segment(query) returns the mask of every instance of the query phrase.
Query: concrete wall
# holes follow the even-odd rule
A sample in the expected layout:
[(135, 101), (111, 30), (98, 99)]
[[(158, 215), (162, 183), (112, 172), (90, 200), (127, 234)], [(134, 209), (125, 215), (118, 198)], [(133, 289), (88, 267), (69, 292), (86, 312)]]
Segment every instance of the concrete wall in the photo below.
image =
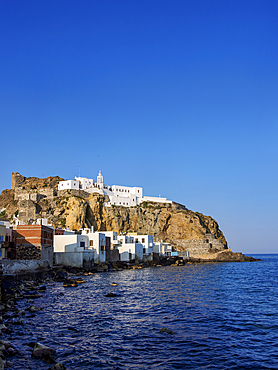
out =
[(94, 251), (90, 250), (89, 251), (71, 252), (60, 252), (54, 253), (54, 256), (55, 264), (61, 265), (69, 267), (85, 268), (89, 269), (93, 267), (94, 263)]
[(49, 261), (47, 260), (2, 260), (3, 275), (11, 275), (25, 273), (30, 272), (34, 272), (42, 270), (46, 270), (50, 268)]
[(166, 199), (168, 198), (156, 197), (144, 196), (141, 200), (141, 202), (148, 202), (148, 201), (150, 202), (165, 203), (171, 204), (173, 202), (169, 200)]

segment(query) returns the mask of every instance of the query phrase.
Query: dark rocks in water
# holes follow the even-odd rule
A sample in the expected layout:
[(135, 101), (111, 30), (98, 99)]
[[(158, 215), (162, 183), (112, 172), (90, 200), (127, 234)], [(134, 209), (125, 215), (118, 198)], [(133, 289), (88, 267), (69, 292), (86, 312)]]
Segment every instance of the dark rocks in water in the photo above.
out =
[(22, 318), (18, 319), (12, 323), (15, 325), (24, 325), (24, 323), (22, 319), (20, 319)]
[(38, 287), (38, 291), (46, 291), (46, 286), (45, 285), (41, 285)]
[(63, 364), (59, 362), (60, 363), (56, 363), (55, 365), (48, 369), (49, 370), (66, 370), (66, 368)]
[(41, 310), (43, 309), (37, 306), (33, 305), (31, 306), (29, 306), (26, 310), (30, 312), (31, 313), (33, 313)]
[(12, 342), (0, 340), (0, 357), (9, 356), (14, 356), (18, 354), (18, 352), (15, 348), (11, 343)]
[(61, 282), (65, 280), (68, 277), (68, 273), (64, 271), (61, 270), (56, 272), (54, 280), (56, 281), (60, 281)]
[(70, 326), (66, 329), (73, 331), (77, 333), (79, 331), (75, 328)]
[(64, 296), (64, 293), (62, 292), (59, 293), (60, 296)]
[(34, 347), (32, 352), (32, 356), (37, 359), (41, 359), (45, 362), (50, 364), (55, 363), (54, 358), (55, 354), (56, 356), (56, 351), (53, 349), (40, 343), (36, 343)]
[(163, 327), (164, 328), (161, 328), (159, 332), (161, 333), (165, 333), (173, 335), (175, 333), (173, 331), (167, 328)]
[(106, 293), (105, 297), (117, 297), (118, 295), (114, 293), (111, 292), (107, 294)]
[(29, 294), (23, 294), (23, 298), (28, 299), (36, 299), (42, 297), (43, 295), (36, 292)]
[(63, 283), (63, 287), (77, 287), (78, 285), (78, 284), (75, 280), (71, 279), (65, 279)]

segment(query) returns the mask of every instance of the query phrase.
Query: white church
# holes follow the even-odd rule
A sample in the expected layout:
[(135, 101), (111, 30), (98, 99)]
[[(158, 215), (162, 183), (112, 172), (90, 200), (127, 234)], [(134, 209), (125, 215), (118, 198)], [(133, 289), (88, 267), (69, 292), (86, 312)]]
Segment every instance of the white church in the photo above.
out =
[(103, 176), (100, 170), (99, 172), (96, 183), (93, 179), (89, 179), (84, 177), (75, 177), (75, 180), (68, 180), (59, 182), (58, 186), (58, 190), (81, 190), (85, 191), (89, 193), (97, 193), (109, 196), (109, 202), (107, 202), (106, 206), (114, 205), (127, 207), (139, 205), (140, 203), (148, 201), (152, 202), (167, 203), (171, 203), (173, 202), (166, 199), (168, 198), (143, 196), (143, 187), (131, 187), (118, 185), (114, 185), (110, 186), (103, 183)]

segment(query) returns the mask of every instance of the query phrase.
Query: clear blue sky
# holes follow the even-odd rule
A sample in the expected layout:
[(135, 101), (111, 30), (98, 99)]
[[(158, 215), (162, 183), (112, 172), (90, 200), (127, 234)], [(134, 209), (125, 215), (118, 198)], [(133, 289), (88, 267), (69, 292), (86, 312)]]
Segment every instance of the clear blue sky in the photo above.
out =
[(105, 183), (135, 186), (143, 186), (145, 195), (161, 195), (186, 205), (190, 209), (212, 216), (217, 220), (233, 251), (248, 253), (278, 253), (277, 227), (278, 87), (278, 0), (154, 0), (150, 1), (116, 0), (46, 0), (8, 0), (0, 2), (0, 37), (1, 41), (0, 76), (1, 167), (0, 190), (10, 188), (11, 172), (19, 172), (25, 176), (60, 176), (67, 179), (73, 179), (81, 165), (81, 175), (96, 178), (99, 169), (103, 171)]

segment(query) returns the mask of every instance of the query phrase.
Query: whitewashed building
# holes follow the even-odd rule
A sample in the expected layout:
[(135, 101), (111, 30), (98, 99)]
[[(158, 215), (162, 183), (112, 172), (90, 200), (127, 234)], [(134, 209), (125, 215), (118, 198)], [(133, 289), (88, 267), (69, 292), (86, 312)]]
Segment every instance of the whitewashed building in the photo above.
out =
[(91, 268), (94, 263), (94, 251), (89, 249), (89, 240), (87, 236), (75, 234), (69, 235), (54, 235), (54, 259), (56, 264), (60, 264), (64, 266), (72, 267), (85, 268), (83, 267)]
[(58, 191), (63, 190), (79, 190), (79, 181), (73, 180), (68, 180), (64, 181), (60, 181), (58, 184)]
[(88, 178), (82, 177), (75, 177), (75, 180), (61, 181), (58, 185), (58, 190), (70, 189), (74, 189), (76, 190), (80, 189), (85, 191), (89, 193), (97, 193), (109, 196), (109, 202), (106, 203), (106, 206), (118, 206), (129, 207), (138, 205), (144, 201), (164, 203), (171, 203), (173, 202), (166, 199), (168, 198), (143, 196), (143, 187), (133, 187), (118, 185), (113, 185), (111, 186), (104, 183), (103, 176), (100, 170), (97, 177), (97, 181)]
[(154, 243), (153, 250), (155, 253), (159, 253), (160, 256), (171, 256), (172, 252), (172, 245), (170, 243), (162, 242), (164, 241), (159, 241)]
[(94, 232), (93, 226), (90, 230), (86, 228), (81, 230), (82, 234), (80, 235), (86, 236), (88, 239), (89, 245), (89, 249), (93, 250), (94, 252), (94, 261), (97, 263), (101, 263), (106, 261), (106, 256), (105, 247), (106, 245), (105, 234), (101, 232)]
[(127, 261), (134, 260), (138, 262), (144, 261), (143, 260), (143, 245), (139, 243), (124, 243), (119, 247), (120, 259), (122, 261)]

